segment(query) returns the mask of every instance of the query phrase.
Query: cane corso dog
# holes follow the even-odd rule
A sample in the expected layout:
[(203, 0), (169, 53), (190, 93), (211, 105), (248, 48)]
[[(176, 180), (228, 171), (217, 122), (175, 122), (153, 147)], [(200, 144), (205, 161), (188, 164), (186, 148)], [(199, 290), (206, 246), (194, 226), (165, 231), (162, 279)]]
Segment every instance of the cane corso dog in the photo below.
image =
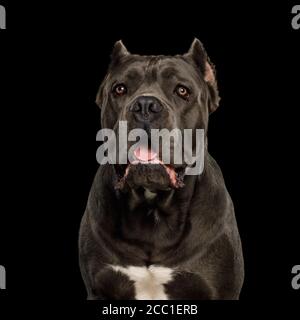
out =
[(203, 170), (197, 175), (186, 175), (187, 164), (163, 164), (158, 155), (142, 149), (135, 153), (137, 163), (115, 164), (108, 163), (100, 165), (95, 177), (81, 224), (79, 242), (79, 255), (81, 272), (87, 291), (87, 299), (127, 299), (149, 300), (164, 299), (238, 299), (244, 279), (244, 270), (242, 249), (232, 201), (226, 188), (220, 168), (207, 151), (207, 131), (209, 115), (217, 109), (220, 100), (217, 86), (215, 68), (211, 62), (201, 42), (196, 38), (187, 53), (174, 56), (145, 56), (130, 53), (121, 41), (116, 42), (112, 52), (111, 61), (107, 74), (99, 89), (96, 100), (101, 110), (101, 127), (113, 130), (118, 134), (117, 126), (120, 121), (127, 121), (129, 131), (135, 128), (152, 129), (203, 129), (205, 134)]

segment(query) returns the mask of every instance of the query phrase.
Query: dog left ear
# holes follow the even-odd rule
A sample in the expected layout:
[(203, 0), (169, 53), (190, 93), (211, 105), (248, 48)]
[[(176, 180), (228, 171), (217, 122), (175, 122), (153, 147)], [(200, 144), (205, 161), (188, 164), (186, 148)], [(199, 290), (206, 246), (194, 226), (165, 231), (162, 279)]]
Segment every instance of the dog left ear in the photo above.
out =
[(209, 104), (209, 109), (210, 113), (214, 112), (218, 108), (220, 99), (217, 84), (216, 77), (216, 73), (215, 66), (211, 62), (202, 43), (196, 38), (195, 38), (188, 52), (184, 56), (189, 58), (193, 61), (195, 65), (200, 71), (204, 79), (208, 86), (211, 97), (211, 100)]

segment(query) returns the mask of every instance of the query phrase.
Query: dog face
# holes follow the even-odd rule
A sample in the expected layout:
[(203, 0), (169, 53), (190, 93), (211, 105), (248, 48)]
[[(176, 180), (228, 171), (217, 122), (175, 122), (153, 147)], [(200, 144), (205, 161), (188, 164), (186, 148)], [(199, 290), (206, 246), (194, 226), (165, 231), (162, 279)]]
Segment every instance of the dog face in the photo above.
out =
[[(151, 129), (177, 129), (181, 130), (188, 129), (203, 129), (207, 133), (208, 115), (218, 107), (219, 99), (214, 67), (210, 62), (205, 50), (199, 40), (195, 39), (187, 54), (174, 56), (142, 56), (129, 53), (121, 41), (117, 42), (114, 47), (108, 72), (99, 90), (96, 101), (101, 108), (101, 127), (115, 130), (118, 135), (117, 126), (120, 121), (127, 121), (128, 131), (139, 128), (145, 130), (150, 135)], [(174, 164), (173, 145), (170, 145), (170, 164), (166, 165), (161, 160), (161, 154), (150, 149), (145, 150), (139, 149), (135, 154), (138, 161), (135, 165), (117, 165), (116, 169), (122, 189), (125, 181), (130, 187), (135, 188), (143, 187), (152, 190), (160, 189), (177, 188), (182, 186), (185, 164)], [(129, 142), (128, 148), (132, 147)]]

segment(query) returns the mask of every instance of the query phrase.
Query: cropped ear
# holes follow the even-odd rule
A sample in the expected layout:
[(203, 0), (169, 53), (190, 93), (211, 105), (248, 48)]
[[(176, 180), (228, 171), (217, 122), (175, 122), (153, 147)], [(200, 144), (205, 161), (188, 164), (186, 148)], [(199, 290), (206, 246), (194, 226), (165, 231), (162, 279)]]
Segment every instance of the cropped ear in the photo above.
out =
[[(111, 56), (111, 62), (110, 66), (116, 65), (120, 62), (122, 58), (130, 54), (124, 45), (121, 40), (118, 40), (114, 45), (114, 47)], [(107, 91), (105, 87), (105, 84), (108, 78), (109, 74), (110, 73), (108, 73), (99, 88), (96, 98), (96, 103), (100, 108), (107, 103), (108, 95)]]
[(114, 45), (114, 47), (111, 56), (111, 64), (113, 64), (114, 65), (119, 63), (123, 57), (124, 57), (130, 54), (124, 45), (121, 40), (118, 40)]
[(218, 108), (220, 99), (217, 84), (216, 77), (216, 73), (215, 66), (211, 62), (202, 43), (196, 38), (195, 38), (188, 52), (183, 56), (190, 58), (202, 74), (204, 79), (208, 86), (211, 97), (211, 100), (209, 104), (209, 109), (210, 113), (214, 112)]

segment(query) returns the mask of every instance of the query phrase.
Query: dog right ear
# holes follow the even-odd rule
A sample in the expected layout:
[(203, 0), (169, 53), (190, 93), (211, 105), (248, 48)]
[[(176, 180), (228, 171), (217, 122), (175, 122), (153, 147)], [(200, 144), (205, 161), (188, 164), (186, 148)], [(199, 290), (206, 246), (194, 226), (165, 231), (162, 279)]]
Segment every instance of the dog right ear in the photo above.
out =
[[(122, 41), (120, 40), (114, 44), (113, 50), (111, 56), (111, 66), (118, 64), (124, 57), (130, 54), (130, 53), (124, 45)], [(100, 110), (102, 106), (106, 104), (107, 100), (107, 94), (105, 88), (105, 84), (107, 77), (106, 75), (106, 77), (102, 82), (98, 91), (96, 98), (96, 103), (100, 108)]]
[(122, 41), (120, 40), (115, 43), (111, 56), (111, 64), (115, 65), (119, 63), (122, 59), (124, 57), (130, 54), (126, 47), (124, 45)]

